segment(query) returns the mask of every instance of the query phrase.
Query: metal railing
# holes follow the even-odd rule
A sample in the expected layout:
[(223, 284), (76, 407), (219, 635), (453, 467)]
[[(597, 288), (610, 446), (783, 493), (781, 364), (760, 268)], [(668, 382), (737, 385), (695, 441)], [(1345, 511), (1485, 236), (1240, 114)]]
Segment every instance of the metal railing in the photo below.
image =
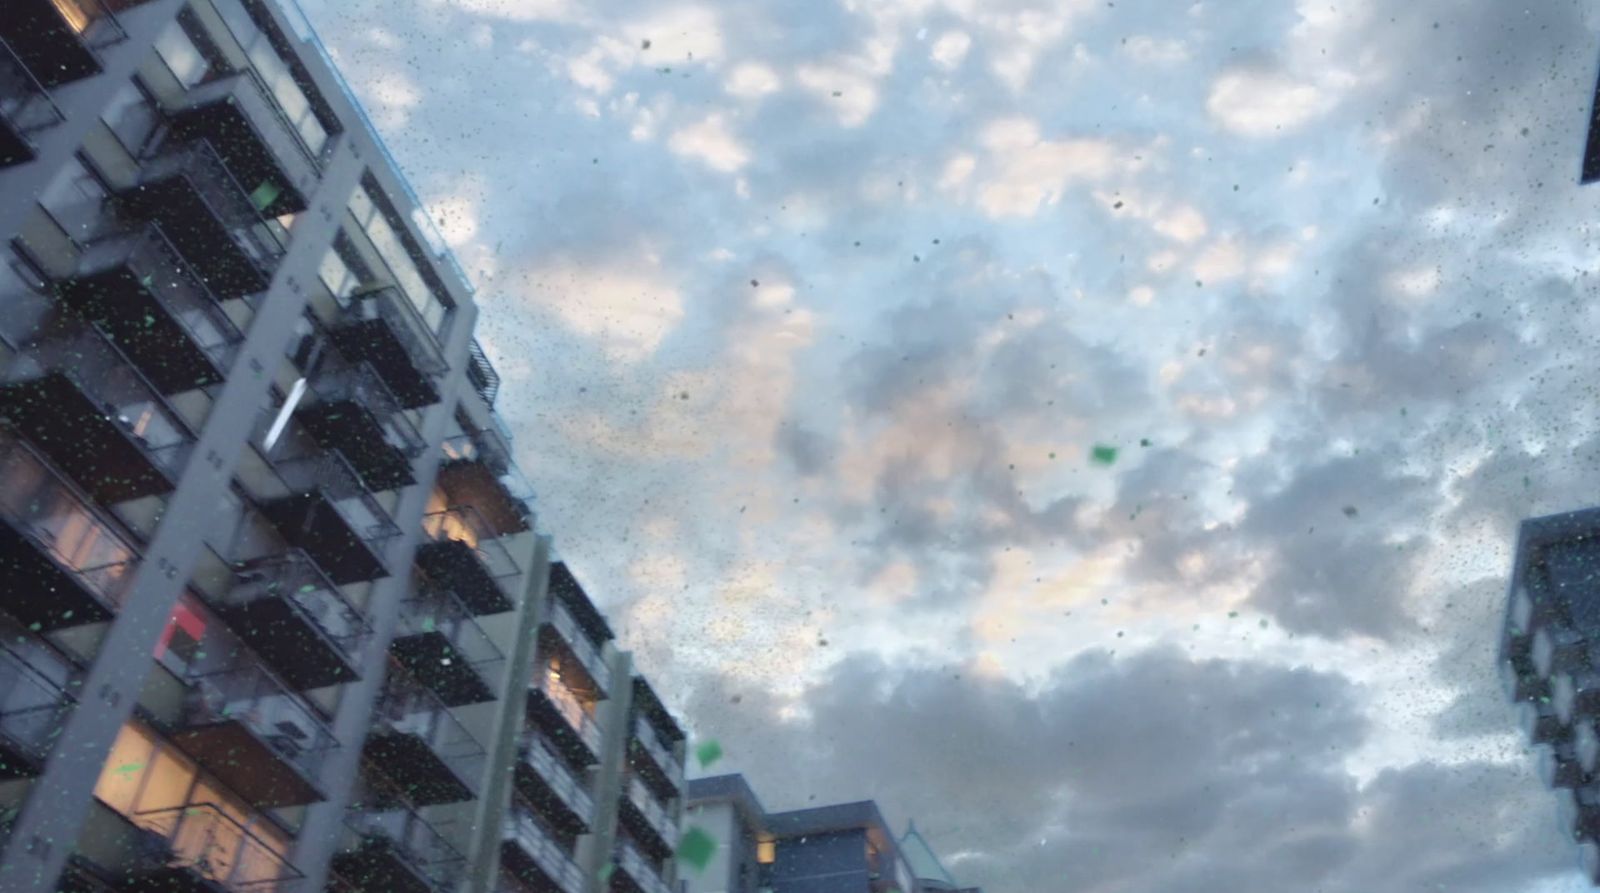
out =
[(261, 668), (248, 665), (187, 679), (188, 691), (184, 700), (182, 720), (185, 725), (200, 726), (225, 722), (240, 722), (273, 748), (282, 759), (293, 765), (309, 780), (317, 782), (325, 756), (336, 747), (336, 740), (325, 724), (284, 685)]
[[(509, 432), (486, 429), (449, 438), (443, 443), (443, 454), (448, 461), (480, 462), (494, 474), (508, 497), (530, 508), (536, 494), (532, 485), (515, 463), (510, 445)], [(491, 413), (491, 417), (498, 421), (498, 415)]]
[(539, 673), (533, 687), (542, 693), (590, 749), (598, 754), (601, 746), (602, 734), (600, 727), (562, 682), (550, 679), (548, 670)]
[(302, 877), (279, 849), (230, 816), (227, 811), (212, 803), (191, 803), (184, 806), (136, 813), (131, 818), (134, 824), (160, 836), (171, 851), (170, 865), (189, 869), (227, 890), (272, 893), (288, 889), (290, 882)]
[(308, 167), (313, 175), (320, 174), (321, 164), (317, 155), (306, 142), (299, 129), (283, 110), (269, 87), (253, 68), (246, 68), (190, 89), (188, 106), (194, 108), (218, 102), (227, 101), (241, 108), (245, 117), (254, 124), (265, 114), (289, 137), (289, 142)]
[(292, 548), (283, 554), (233, 563), (234, 584), (219, 600), (222, 604), (243, 606), (262, 598), (280, 598), (316, 628), (353, 663), (358, 657), (364, 643), (372, 631), (364, 614), (350, 603), (341, 591), (302, 549)]
[(425, 441), (379, 373), (367, 361), (321, 370), (312, 380), (310, 387), (318, 401), (349, 401), (362, 406), (372, 413), (384, 430), (391, 445), (409, 458), (415, 458), (425, 448)]
[(0, 644), (0, 736), (14, 749), (22, 751), (34, 760), (43, 760), (52, 748), (74, 701), (60, 686), (9, 647)]
[(90, 276), (124, 266), (148, 293), (162, 305), (193, 342), (220, 368), (226, 369), (236, 347), (243, 339), (242, 333), (218, 304), (203, 279), (181, 255), (158, 225), (153, 224), (99, 239), (84, 247), (78, 276)]
[(287, 487), (298, 493), (321, 492), (336, 509), (359, 538), (369, 543), (379, 542), (398, 535), (400, 531), (386, 511), (367, 488), (362, 478), (342, 455), (335, 451), (327, 451), (312, 455), (269, 461)]
[(469, 365), (467, 369), (468, 380), (492, 410), (501, 385), (501, 379), (478, 340), (474, 337), (469, 344)]
[(374, 712), (373, 724), (395, 734), (415, 736), (426, 742), (433, 753), (448, 766), (471, 791), (477, 791), (486, 753), (483, 746), (452, 714), (433, 692), (407, 675), (391, 671), (386, 678), (384, 692)]
[(203, 138), (175, 144), (144, 162), (142, 180), (148, 182), (183, 176), (201, 197), (204, 203), (224, 226), (235, 243), (265, 275), (273, 269), (286, 252), (287, 231), (277, 221), (266, 218), (251, 200), (249, 191), (239, 182), (210, 141)]
[(599, 688), (609, 691), (611, 680), (611, 672), (600, 652), (580, 627), (570, 610), (558, 596), (552, 598), (550, 621), (568, 647), (575, 655)]
[(675, 786), (681, 786), (683, 775), (683, 768), (680, 762), (674, 758), (672, 750), (664, 744), (648, 721), (642, 717), (636, 717), (634, 724), (634, 737), (663, 771)]
[(42, 552), (49, 555), (58, 566), (72, 575), (77, 582), (108, 606), (120, 607), (140, 557), (134, 547), (97, 515), (93, 502), (62, 475), (26, 441), (0, 426), (0, 512)]
[(669, 846), (676, 845), (676, 823), (667, 808), (660, 803), (642, 781), (636, 777), (631, 777), (628, 782), (627, 797), (644, 816), (649, 824)]
[(352, 295), (341, 319), (344, 324), (382, 320), (405, 348), (416, 368), (425, 375), (436, 376), (448, 367), (435, 335), (409, 298), (397, 286), (385, 286)]
[(424, 819), (409, 809), (400, 808), (380, 811), (352, 811), (347, 813), (345, 824), (364, 842), (385, 841), (399, 857), (430, 882), (437, 891), (451, 891), (463, 872), (465, 865), (465, 858)]
[(672, 893), (671, 889), (661, 877), (658, 868), (642, 856), (632, 842), (624, 838), (619, 838), (616, 848), (617, 865), (627, 872), (645, 893)]
[(24, 138), (65, 120), (63, 113), (53, 100), (48, 91), (38, 80), (4, 40), (0, 38), (0, 112)]
[(412, 635), (438, 633), (444, 637), (467, 664), (486, 676), (483, 667), (503, 659), (503, 655), (456, 596), (451, 591), (424, 587), (413, 596), (401, 602), (399, 624), (396, 638)]
[(551, 835), (525, 808), (513, 807), (506, 815), (503, 824), (505, 839), (512, 841), (524, 850), (548, 877), (552, 880), (566, 893), (583, 893), (583, 874), (572, 857), (559, 846)]
[(38, 379), (54, 372), (65, 376), (106, 412), (106, 417), (118, 426), (152, 463), (173, 475), (180, 471), (193, 441), (192, 434), (160, 393), (116, 345), (97, 330), (86, 330), (65, 337), (34, 343), (16, 355), (3, 373), (6, 384)]
[(502, 588), (505, 580), (521, 572), (521, 567), (490, 524), (471, 506), (459, 505), (425, 515), (422, 520), (423, 532), (434, 542), (460, 542), (471, 548), (490, 576), (502, 581)]
[(580, 778), (558, 757), (551, 751), (549, 745), (537, 734), (528, 731), (523, 737), (519, 747), (519, 758), (532, 767), (570, 808), (587, 822), (593, 818), (593, 798)]

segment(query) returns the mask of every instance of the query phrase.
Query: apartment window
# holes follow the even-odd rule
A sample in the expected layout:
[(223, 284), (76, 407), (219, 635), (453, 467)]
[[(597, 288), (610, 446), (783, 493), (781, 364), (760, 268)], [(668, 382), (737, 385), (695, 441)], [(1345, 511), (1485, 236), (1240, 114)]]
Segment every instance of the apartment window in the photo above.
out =
[(776, 859), (776, 840), (760, 840), (757, 844), (757, 859), (758, 863), (766, 865), (774, 863)]
[(211, 64), (180, 21), (174, 20), (159, 34), (154, 44), (156, 52), (180, 84), (186, 88), (191, 88), (203, 82), (211, 68)]
[(154, 104), (136, 81), (129, 81), (118, 90), (101, 116), (102, 120), (131, 155), (139, 157), (159, 123), (160, 117)]
[(363, 282), (371, 279), (370, 275), (365, 275), (365, 265), (361, 264), (345, 236), (341, 233), (335, 239), (333, 244), (325, 254), (318, 268), (319, 278), (340, 305), (347, 305), (347, 299), (359, 289)]
[(430, 330), (437, 334), (441, 332), (450, 309), (425, 279), (405, 241), (389, 218), (369, 193), (366, 186), (358, 186), (348, 206), (350, 211), (391, 273), (396, 283), (411, 302)]
[(321, 155), (327, 144), (329, 135), (292, 71), (273, 46), (271, 41), (240, 3), (218, 3), (218, 10), (228, 28), (248, 57), (253, 68), (295, 128), (301, 139), (313, 155)]

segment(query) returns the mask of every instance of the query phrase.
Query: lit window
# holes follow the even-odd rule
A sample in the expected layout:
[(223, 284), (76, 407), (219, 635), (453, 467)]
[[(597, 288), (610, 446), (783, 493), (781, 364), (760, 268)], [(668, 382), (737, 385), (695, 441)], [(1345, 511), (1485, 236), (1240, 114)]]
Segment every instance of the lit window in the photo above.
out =
[(757, 845), (757, 859), (760, 864), (772, 864), (776, 858), (776, 840), (760, 840)]

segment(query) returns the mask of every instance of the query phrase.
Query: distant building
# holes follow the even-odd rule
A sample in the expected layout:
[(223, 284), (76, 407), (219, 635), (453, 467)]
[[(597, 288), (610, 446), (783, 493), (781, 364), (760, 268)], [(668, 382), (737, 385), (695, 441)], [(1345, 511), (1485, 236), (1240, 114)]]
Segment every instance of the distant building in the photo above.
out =
[(977, 890), (958, 886), (914, 827), (906, 833), (907, 848), (896, 839), (874, 801), (860, 801), (768, 814), (741, 774), (689, 780), (682, 825), (686, 829), (700, 828), (716, 842), (715, 851), (703, 869), (680, 859), (678, 875), (690, 893), (921, 893)]
[(1498, 661), (1508, 696), (1519, 705), (1521, 725), (1537, 752), (1541, 779), (1559, 794), (1563, 828), (1578, 842), (1584, 870), (1592, 881), (1600, 882), (1600, 740), (1596, 724), (1600, 717), (1600, 572), (1600, 507), (1524, 521), (1519, 531)]

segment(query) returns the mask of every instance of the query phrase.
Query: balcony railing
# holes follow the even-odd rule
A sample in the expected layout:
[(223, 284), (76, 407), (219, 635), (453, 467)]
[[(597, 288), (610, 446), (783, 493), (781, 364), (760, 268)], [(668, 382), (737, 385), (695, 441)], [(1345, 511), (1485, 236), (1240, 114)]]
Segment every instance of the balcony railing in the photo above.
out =
[(617, 865), (626, 872), (638, 887), (646, 893), (672, 893), (671, 889), (661, 877), (658, 869), (641, 854), (633, 843), (625, 838), (620, 838), (616, 848)]
[[(382, 847), (399, 859), (414, 873), (426, 879), (433, 889), (442, 893), (453, 891), (465, 868), (465, 858), (424, 819), (409, 809), (400, 808), (378, 811), (352, 811), (347, 813), (346, 824), (362, 841), (360, 847), (353, 856), (360, 861), (361, 850)], [(365, 870), (357, 869), (361, 876), (372, 876), (373, 881), (384, 872), (368, 865)], [(389, 884), (381, 889), (393, 889)]]
[(442, 446), (446, 461), (439, 478), (440, 485), (450, 496), (452, 502), (471, 505), (479, 509), (495, 534), (503, 536), (528, 531), (532, 512), (533, 488), (512, 459), (509, 442), (492, 428), (448, 438)]
[[(131, 208), (145, 216), (159, 220), (196, 266), (206, 270), (222, 299), (241, 297), (264, 289), (286, 252), (287, 230), (275, 220), (264, 215), (209, 140), (202, 138), (184, 142), (168, 143), (166, 149), (144, 163), (140, 185), (122, 196)], [(202, 221), (214, 222), (209, 228)]]
[(31, 775), (39, 769), (55, 742), (74, 700), (53, 680), (42, 673), (25, 658), (8, 647), (0, 645), (0, 778), (12, 778)]
[(611, 683), (611, 672), (601, 653), (581, 628), (565, 604), (557, 597), (552, 600), (550, 623), (556, 629), (567, 646), (574, 654), (601, 691), (609, 691)]
[(323, 721), (284, 685), (259, 666), (247, 664), (238, 668), (191, 678), (183, 707), (181, 731), (173, 736), (189, 752), (257, 806), (297, 805), (322, 799), (319, 784), (323, 762), (337, 742)]
[(669, 848), (676, 844), (676, 823), (667, 808), (660, 803), (649, 789), (640, 779), (634, 777), (629, 779), (627, 789), (627, 797), (643, 815), (650, 826)]
[(495, 403), (501, 383), (500, 377), (477, 339), (470, 341), (469, 354), (469, 364), (467, 372), (469, 381), (492, 410)]
[(303, 550), (291, 549), (283, 554), (235, 563), (233, 587), (216, 599), (218, 610), (237, 617), (236, 631), (265, 656), (269, 656), (290, 683), (300, 684), (293, 676), (303, 675), (306, 688), (354, 680), (355, 667), (371, 629), (366, 618)]
[(224, 890), (242, 893), (276, 893), (289, 890), (293, 882), (302, 876), (275, 846), (240, 823), (221, 807), (210, 803), (191, 803), (184, 806), (138, 813), (132, 816), (133, 823), (164, 838), (172, 855), (168, 863), (170, 867), (186, 871)]
[(343, 456), (335, 452), (325, 452), (320, 454), (280, 460), (272, 463), (283, 481), (295, 492), (321, 491), (333, 504), (359, 538), (368, 543), (378, 543), (398, 535), (400, 531), (387, 512), (367, 489), (361, 477)]
[(367, 745), (376, 767), (420, 805), (459, 801), (475, 797), (486, 758), (484, 747), (452, 714), (435, 693), (407, 677), (403, 672), (391, 671), (373, 717), (374, 731)]
[(422, 520), (423, 531), (431, 543), (420, 548), (417, 560), (439, 585), (453, 589), (466, 605), (477, 613), (495, 613), (512, 608), (514, 594), (510, 586), (522, 569), (491, 525), (471, 506), (454, 506), (448, 509), (428, 514)]
[(602, 732), (599, 726), (578, 700), (562, 682), (548, 678), (548, 672), (538, 674), (539, 678), (535, 681), (534, 688), (543, 694), (548, 701), (565, 720), (569, 726), (593, 752), (599, 753), (602, 736)]
[(683, 768), (681, 762), (674, 758), (673, 751), (664, 744), (648, 721), (641, 717), (634, 720), (634, 737), (672, 783), (676, 787), (681, 787), (683, 776)]
[[(515, 463), (508, 433), (495, 429), (486, 429), (470, 434), (459, 435), (445, 440), (442, 453), (447, 460), (480, 462), (493, 471), (508, 494), (514, 499), (531, 503), (536, 495), (532, 485)], [(492, 419), (499, 420), (498, 414), (491, 414)]]
[(102, 326), (163, 393), (175, 393), (222, 382), (242, 335), (198, 274), (157, 226), (150, 225), (98, 240), (86, 246), (74, 277), (57, 285), (61, 299), (82, 316)]
[(174, 121), (179, 138), (203, 137), (212, 143), (236, 178), (244, 184), (277, 184), (283, 187), (261, 210), (270, 216), (302, 210), (321, 173), (321, 163), (255, 70), (247, 69), (192, 87)]
[(12, 534), (6, 550), (19, 549), (8, 562), (9, 592), (0, 602), (25, 622), (38, 623), (46, 629), (109, 618), (121, 605), (138, 560), (138, 552), (98, 515), (92, 501), (63, 476), (26, 441), (0, 426), (0, 513)]
[(5, 414), (64, 468), (70, 469), (84, 488), (104, 502), (117, 502), (171, 490), (192, 445), (192, 434), (159, 392), (120, 349), (99, 332), (84, 331), (31, 344), (13, 358), (3, 375), (7, 396)]
[(45, 86), (54, 87), (102, 71), (102, 63), (97, 51), (126, 38), (126, 33), (114, 15), (99, 0), (6, 0), (6, 15), (0, 15), (0, 36), (12, 43), (19, 57)]
[(35, 153), (31, 138), (34, 134), (62, 122), (65, 118), (47, 91), (4, 39), (0, 39), (0, 113), (10, 134), (0, 142), (0, 167), (32, 159)]
[(554, 791), (570, 809), (586, 823), (593, 818), (593, 799), (583, 782), (567, 765), (565, 761), (556, 756), (539, 735), (529, 732), (524, 734), (519, 747), (519, 757), (537, 772), (549, 788)]
[(384, 377), (406, 408), (417, 408), (438, 401), (438, 392), (433, 380), (448, 368), (440, 346), (431, 329), (407, 296), (398, 287), (386, 286), (352, 296), (334, 329), (335, 341), (346, 356), (371, 362)]
[(565, 893), (582, 893), (584, 886), (582, 872), (569, 854), (565, 852), (528, 811), (514, 807), (505, 817), (503, 826), (505, 841), (520, 849), (544, 875)]
[(339, 450), (357, 471), (372, 491), (385, 491), (416, 482), (410, 463), (424, 448), (425, 442), (382, 378), (369, 363), (362, 362), (318, 371), (311, 381), (312, 398), (301, 415), (304, 424), (324, 447)]
[(432, 689), (451, 707), (494, 699), (492, 684), (494, 669), (504, 656), (456, 597), (448, 590), (424, 590), (401, 602), (399, 628), (390, 650), (419, 680)]

